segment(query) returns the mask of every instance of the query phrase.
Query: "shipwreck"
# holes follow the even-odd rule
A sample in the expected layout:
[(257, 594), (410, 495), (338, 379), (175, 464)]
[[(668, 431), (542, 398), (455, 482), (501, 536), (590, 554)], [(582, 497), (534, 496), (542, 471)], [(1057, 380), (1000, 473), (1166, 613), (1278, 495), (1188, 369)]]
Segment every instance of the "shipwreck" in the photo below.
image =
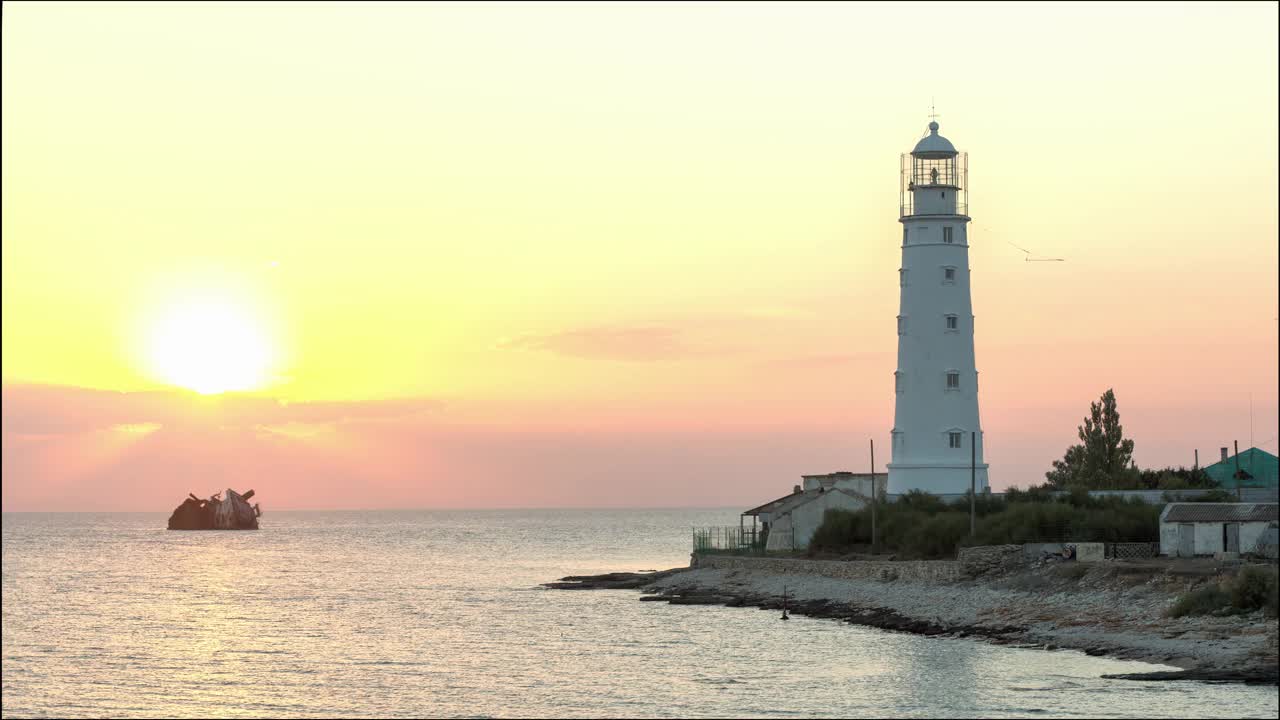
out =
[(225, 497), (221, 497), (219, 492), (207, 499), (201, 499), (191, 494), (175, 509), (168, 522), (168, 530), (258, 530), (258, 518), (261, 514), (261, 510), (257, 503), (250, 506), (248, 502), (254, 495), (255, 491), (251, 489), (242, 495), (229, 488), (225, 492)]

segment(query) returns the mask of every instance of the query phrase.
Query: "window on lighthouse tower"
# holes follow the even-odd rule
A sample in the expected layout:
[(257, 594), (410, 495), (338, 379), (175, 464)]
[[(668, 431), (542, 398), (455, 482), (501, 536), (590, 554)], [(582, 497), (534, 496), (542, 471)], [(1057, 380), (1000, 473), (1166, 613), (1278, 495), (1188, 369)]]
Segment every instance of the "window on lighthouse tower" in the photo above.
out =
[(946, 373), (946, 390), (959, 390), (959, 372), (951, 371)]
[(953, 432), (949, 432), (949, 447), (953, 449), (961, 448), (962, 436), (962, 432), (951, 431)]

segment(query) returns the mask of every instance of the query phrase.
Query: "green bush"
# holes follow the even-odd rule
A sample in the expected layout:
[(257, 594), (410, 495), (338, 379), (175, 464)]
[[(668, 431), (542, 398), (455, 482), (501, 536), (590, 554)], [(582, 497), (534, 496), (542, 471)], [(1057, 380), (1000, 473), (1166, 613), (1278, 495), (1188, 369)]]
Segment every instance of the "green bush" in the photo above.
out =
[[(1233, 503), (1239, 500), (1236, 493), (1232, 491), (1219, 488), (1212, 488), (1202, 494), (1194, 496), (1190, 496), (1185, 499), (1179, 499), (1178, 502), (1199, 502), (1218, 503), (1229, 502)], [(1164, 493), (1168, 496), (1172, 496), (1172, 493)]]
[[(1059, 498), (1035, 490), (1012, 493), (1004, 499), (980, 495), (975, 499), (976, 529), (971, 537), (969, 530), (969, 498), (962, 498), (949, 505), (933, 495), (917, 492), (907, 493), (898, 502), (877, 504), (878, 546), (883, 551), (899, 554), (903, 558), (952, 558), (960, 545), (1021, 544), (1031, 542), (1158, 542), (1159, 506), (1146, 504), (1137, 499), (1093, 498), (1083, 493)], [(871, 543), (871, 508), (854, 511), (829, 510), (810, 543), (810, 553), (844, 553)]]
[(1175, 490), (1195, 488), (1208, 488), (1217, 487), (1217, 482), (1202, 468), (1169, 467), (1162, 469), (1151, 469), (1139, 471), (1137, 487), (1148, 489)]
[(1276, 571), (1254, 566), (1244, 568), (1236, 577), (1230, 587), (1231, 604), (1235, 608), (1242, 611), (1251, 611), (1268, 607), (1274, 607), (1272, 598), (1276, 595), (1277, 575)]
[(948, 506), (942, 499), (933, 494), (919, 490), (911, 490), (899, 497), (896, 504), (916, 511), (933, 514), (947, 510)]
[(1167, 614), (1171, 617), (1176, 618), (1191, 615), (1206, 615), (1229, 608), (1231, 604), (1231, 595), (1227, 592), (1217, 583), (1212, 583), (1202, 588), (1183, 594), (1176, 601)]
[[(870, 543), (871, 539), (869, 513), (864, 517), (862, 513), (835, 509), (830, 509), (825, 512), (823, 521), (813, 535), (809, 547), (810, 553), (820, 550), (845, 550), (852, 546)], [(866, 525), (865, 529), (860, 526), (865, 519)]]
[(1276, 570), (1252, 566), (1245, 568), (1225, 586), (1215, 583), (1180, 596), (1168, 613), (1172, 617), (1180, 617), (1188, 615), (1202, 615), (1229, 611), (1240, 613), (1263, 609), (1268, 617), (1276, 617), (1280, 589)]
[(1025, 490), (1016, 487), (1010, 488), (1006, 491), (1004, 498), (1006, 502), (1012, 503), (1019, 502), (1050, 502), (1054, 500), (1053, 489), (1047, 485), (1042, 485), (1038, 486), (1033, 486)]

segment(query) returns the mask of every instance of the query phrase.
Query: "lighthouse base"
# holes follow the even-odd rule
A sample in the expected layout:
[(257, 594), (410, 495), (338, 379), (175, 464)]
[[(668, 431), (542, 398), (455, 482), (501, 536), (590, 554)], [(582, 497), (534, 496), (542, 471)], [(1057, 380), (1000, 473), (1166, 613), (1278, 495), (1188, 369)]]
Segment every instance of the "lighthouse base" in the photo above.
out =
[(971, 485), (971, 474), (977, 493), (984, 493), (988, 488), (988, 465), (984, 463), (976, 465), (976, 474), (969, 464), (924, 464), (892, 463), (888, 466), (888, 495), (900, 495), (915, 490), (931, 493), (937, 495), (962, 495), (969, 492)]

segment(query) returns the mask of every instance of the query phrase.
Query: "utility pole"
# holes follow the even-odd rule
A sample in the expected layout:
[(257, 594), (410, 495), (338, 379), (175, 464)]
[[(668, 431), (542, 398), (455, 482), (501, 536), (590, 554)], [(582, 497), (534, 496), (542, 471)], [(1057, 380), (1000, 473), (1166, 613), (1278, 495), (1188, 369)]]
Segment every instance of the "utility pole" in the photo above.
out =
[(970, 502), (970, 538), (976, 536), (976, 431), (971, 433), (971, 479)]
[(877, 546), (876, 540), (877, 530), (877, 503), (876, 480), (876, 468), (874, 460), (874, 438), (870, 439), (870, 453), (872, 482), (871, 493), (872, 517), (872, 555), (876, 554)]

